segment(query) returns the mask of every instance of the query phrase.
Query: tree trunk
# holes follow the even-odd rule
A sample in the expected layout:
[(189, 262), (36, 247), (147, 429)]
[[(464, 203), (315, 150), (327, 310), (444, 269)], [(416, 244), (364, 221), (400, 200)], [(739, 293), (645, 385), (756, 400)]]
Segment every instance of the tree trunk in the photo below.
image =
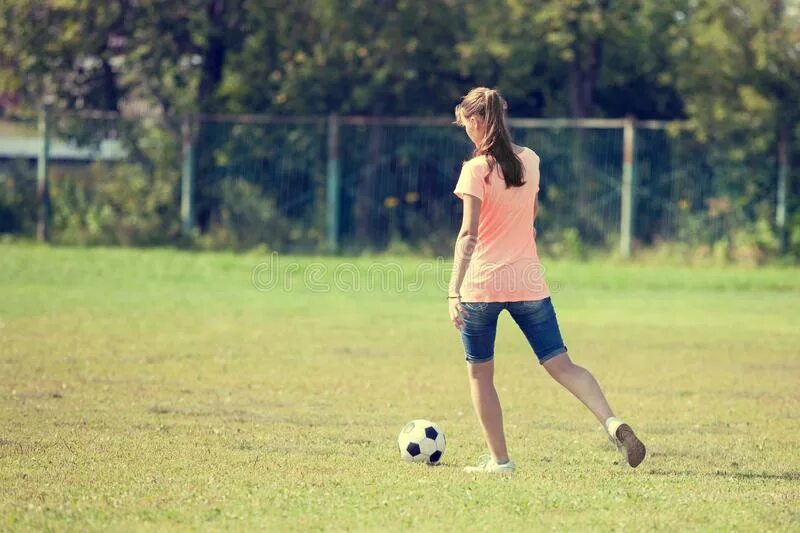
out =
[(208, 22), (210, 27), (207, 38), (207, 45), (204, 50), (201, 76), (198, 89), (198, 107), (201, 112), (211, 111), (213, 106), (213, 97), (217, 87), (222, 78), (226, 52), (226, 42), (225, 38), (226, 32), (224, 0), (212, 0), (208, 5), (206, 10)]
[[(573, 59), (569, 66), (569, 94), (571, 114), (573, 118), (586, 118), (593, 116), (594, 96), (602, 60), (603, 41), (601, 36), (584, 37), (577, 22), (571, 22), (571, 28), (575, 39), (572, 47)], [(593, 179), (586, 149), (588, 132), (582, 128), (577, 128), (573, 137), (572, 154), (573, 183), (576, 188), (574, 195), (578, 209), (578, 231), (582, 238), (601, 238), (605, 230), (601, 220), (592, 212), (591, 199), (599, 192)], [(601, 8), (605, 11), (607, 3), (602, 1)]]

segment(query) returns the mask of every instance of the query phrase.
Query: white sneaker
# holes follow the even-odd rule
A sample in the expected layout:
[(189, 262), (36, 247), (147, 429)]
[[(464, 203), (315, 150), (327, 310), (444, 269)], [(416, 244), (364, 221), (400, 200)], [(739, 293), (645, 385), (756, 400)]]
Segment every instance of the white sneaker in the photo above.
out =
[(643, 461), (646, 455), (646, 447), (635, 434), (631, 427), (622, 420), (616, 417), (612, 417), (607, 420), (605, 426), (610, 442), (616, 446), (618, 450), (625, 458), (630, 467), (635, 468)]
[(510, 460), (505, 463), (501, 464), (496, 463), (491, 457), (490, 455), (486, 454), (481, 456), (478, 461), (478, 466), (468, 466), (464, 468), (464, 471), (468, 473), (482, 473), (505, 474), (511, 474), (515, 471), (516, 465)]
[(614, 436), (604, 427), (602, 429), (606, 434), (611, 445), (616, 447), (618, 451), (624, 455), (624, 451), (622, 447), (622, 443)]

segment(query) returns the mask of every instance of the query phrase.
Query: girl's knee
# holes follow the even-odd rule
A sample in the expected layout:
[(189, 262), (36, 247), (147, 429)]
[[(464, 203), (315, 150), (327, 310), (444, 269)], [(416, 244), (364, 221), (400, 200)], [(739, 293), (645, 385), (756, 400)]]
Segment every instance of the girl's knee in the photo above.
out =
[(468, 363), (468, 374), (471, 379), (478, 380), (493, 379), (493, 361), (489, 361), (480, 363)]
[(552, 377), (557, 379), (561, 376), (569, 374), (573, 372), (579, 368), (571, 360), (566, 353), (555, 357), (545, 362), (543, 365), (548, 372)]

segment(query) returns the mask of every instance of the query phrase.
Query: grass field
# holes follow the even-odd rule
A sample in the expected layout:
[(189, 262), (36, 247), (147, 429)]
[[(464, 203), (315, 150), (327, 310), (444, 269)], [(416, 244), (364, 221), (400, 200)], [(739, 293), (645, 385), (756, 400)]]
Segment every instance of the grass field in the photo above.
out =
[[(649, 457), (636, 471), (623, 466), (590, 414), (544, 373), (508, 316), (501, 319), (496, 356), (498, 390), (504, 406), (509, 447), (519, 469), (512, 478), (483, 478), (461, 472), (484, 448), (471, 408), (459, 338), (447, 321), (444, 295), (429, 272), (417, 291), (407, 285), (421, 259), (394, 259), (404, 270), (401, 290), (320, 290), (340, 261), (329, 258), (280, 258), (282, 286), (266, 292), (253, 287), (252, 271), (265, 257), (156, 250), (64, 249), (7, 243), (0, 246), (0, 529), (73, 530), (128, 529), (406, 530), (429, 531), (474, 530), (800, 530), (800, 270), (687, 269), (553, 261), (546, 264), (565, 339), (574, 359), (595, 372), (617, 412), (631, 423), (649, 447)], [(400, 463), (395, 446), (396, 435), (407, 421), (421, 416), (439, 422), (449, 439), (442, 466), (432, 468)], [(351, 259), (364, 282), (371, 263), (389, 263), (387, 258)], [(303, 282), (312, 263), (319, 272)]]

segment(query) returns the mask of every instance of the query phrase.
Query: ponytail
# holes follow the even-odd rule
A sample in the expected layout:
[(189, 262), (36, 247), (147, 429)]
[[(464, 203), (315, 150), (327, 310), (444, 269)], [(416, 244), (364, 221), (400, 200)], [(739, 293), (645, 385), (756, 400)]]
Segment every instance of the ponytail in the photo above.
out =
[(496, 90), (483, 88), (476, 88), (469, 92), (456, 108), (457, 122), (474, 115), (480, 116), (484, 120), (485, 133), (483, 139), (477, 144), (472, 157), (486, 156), (489, 169), (489, 174), (485, 178), (487, 182), (496, 165), (499, 164), (507, 187), (521, 187), (525, 182), (522, 162), (514, 152), (510, 133), (505, 122), (506, 102)]

